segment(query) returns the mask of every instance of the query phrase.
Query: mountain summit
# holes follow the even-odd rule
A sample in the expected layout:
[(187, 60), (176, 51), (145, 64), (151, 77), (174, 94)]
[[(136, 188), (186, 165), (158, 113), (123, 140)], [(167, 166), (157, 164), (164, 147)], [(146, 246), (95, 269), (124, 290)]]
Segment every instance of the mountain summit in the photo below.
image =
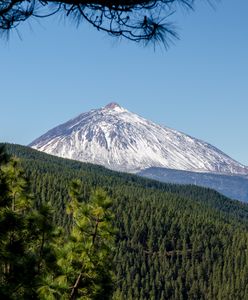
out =
[(65, 123), (54, 128), (35, 140), (29, 145), (33, 148), (47, 153), (66, 158), (103, 165), (108, 168), (115, 170), (131, 172), (136, 172), (151, 167), (162, 167), (166, 168), (190, 171), (219, 173), (228, 174), (248, 174), (248, 168), (234, 160), (213, 146), (205, 142), (185, 134), (169, 128), (158, 125), (139, 116), (130, 112), (116, 103), (112, 102), (102, 108), (83, 113)]
[(112, 109), (121, 108), (121, 107), (118, 103), (114, 102), (112, 102), (108, 104), (105, 106), (105, 109)]

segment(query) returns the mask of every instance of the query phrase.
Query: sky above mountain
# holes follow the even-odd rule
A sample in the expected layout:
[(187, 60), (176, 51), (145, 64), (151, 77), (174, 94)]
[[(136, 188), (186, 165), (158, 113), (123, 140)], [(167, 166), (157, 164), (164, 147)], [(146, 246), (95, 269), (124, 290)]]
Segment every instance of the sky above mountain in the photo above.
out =
[(188, 13), (182, 11), (172, 17), (177, 26), (181, 39), (173, 44), (167, 52), (158, 49), (154, 52), (152, 48), (143, 48), (124, 40), (120, 42), (94, 30), (85, 23), (77, 30), (73, 24), (55, 19), (27, 24), (20, 28), (21, 40), (16, 33), (11, 35), (9, 41), (0, 40), (0, 85), (1, 89), (0, 100), (0, 141), (4, 141), (27, 144), (46, 131), (84, 111), (103, 106), (112, 101), (116, 101), (124, 107), (158, 123), (171, 127), (207, 141), (242, 163), (248, 165), (248, 120), (247, 116), (248, 106), (248, 56), (248, 21), (247, 16), (248, 4), (246, 0), (231, 1), (227, 0), (215, 4), (215, 10), (203, 1), (195, 7), (197, 11)]

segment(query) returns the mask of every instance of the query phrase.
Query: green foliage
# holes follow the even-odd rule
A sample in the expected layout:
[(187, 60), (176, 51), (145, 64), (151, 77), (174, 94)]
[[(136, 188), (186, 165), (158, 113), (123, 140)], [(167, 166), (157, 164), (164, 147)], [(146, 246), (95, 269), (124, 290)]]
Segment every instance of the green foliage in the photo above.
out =
[[(113, 201), (112, 211), (115, 217), (112, 221), (118, 232), (115, 243), (114, 256), (114, 265), (116, 277), (116, 283), (113, 299), (117, 300), (126, 299), (140, 300), (161, 299), (231, 299), (248, 299), (248, 204), (232, 201), (212, 190), (193, 186), (180, 186), (169, 184), (165, 184), (131, 175), (114, 172), (101, 167), (58, 158), (41, 153), (25, 147), (8, 145), (9, 152), (22, 158), (22, 166), (31, 179), (31, 188), (35, 195), (37, 204), (50, 201), (54, 209), (53, 220), (55, 224), (63, 226), (68, 234), (68, 240), (70, 247), (61, 247), (60, 257), (67, 260), (70, 255), (75, 259), (75, 270), (81, 270), (82, 265), (78, 264), (78, 257), (92, 246), (92, 239), (84, 237), (85, 244), (77, 247), (83, 229), (91, 231), (91, 235), (95, 222), (87, 223), (85, 216), (92, 216), (92, 204), (88, 200), (92, 190), (105, 189)], [(57, 278), (61, 285), (61, 295), (65, 291), (63, 286), (68, 286), (69, 279), (72, 287), (79, 273), (72, 274), (63, 270)], [(76, 183), (71, 191), (71, 203), (67, 193), (71, 180), (77, 178), (86, 184), (81, 188)], [(70, 211), (80, 222), (73, 222), (72, 215), (65, 212), (68, 202)], [(53, 290), (57, 285), (48, 287)], [(71, 229), (74, 235), (69, 237)], [(78, 251), (71, 251), (74, 246)], [(74, 203), (73, 198), (79, 200)]]
[(38, 212), (33, 206), (34, 199), (29, 192), (28, 187), (28, 182), (25, 178), (23, 172), (19, 167), (18, 159), (14, 158), (9, 159), (4, 155), (3, 148), (0, 151), (0, 157), (6, 157), (1, 161), (0, 170), (1, 193), (0, 204), (0, 299), (27, 299), (35, 297), (36, 293), (36, 286), (41, 283), (43, 274), (52, 270), (56, 260), (50, 244), (53, 235), (52, 214), (50, 208), (42, 205)]
[[(151, 201), (150, 195), (143, 195), (135, 200), (135, 205), (129, 200), (121, 201), (116, 209), (118, 217), (116, 226), (121, 230), (117, 246), (116, 258), (117, 276), (120, 281), (117, 289), (118, 299), (231, 299), (246, 299), (248, 295), (246, 290), (248, 278), (240, 274), (247, 273), (247, 264), (248, 232), (244, 227), (234, 223), (228, 223), (214, 211), (205, 209), (191, 201), (169, 195), (161, 195)], [(237, 263), (242, 260), (244, 264)]]
[[(50, 298), (53, 299), (59, 298), (60, 299), (110, 299), (112, 292), (112, 279), (113, 275), (111, 271), (112, 260), (110, 255), (113, 250), (114, 238), (113, 240), (114, 233), (111, 225), (112, 215), (110, 209), (112, 202), (105, 192), (99, 188), (93, 193), (87, 202), (80, 202), (81, 196), (81, 186), (79, 181), (73, 181), (70, 188), (70, 201), (67, 206), (67, 213), (71, 216), (72, 224), (70, 234), (66, 240), (61, 239), (61, 243), (57, 244), (57, 250), (58, 264), (60, 268), (60, 273), (52, 281), (48, 289), (43, 287), (39, 289), (40, 297), (44, 299)], [(52, 279), (49, 276), (48, 281)]]
[(112, 281), (113, 276), (111, 272), (112, 260), (109, 254), (113, 252), (114, 234), (111, 223), (113, 217), (110, 208), (113, 203), (103, 190), (97, 189), (92, 194), (88, 188), (81, 189), (80, 181), (73, 181), (70, 188), (70, 200), (67, 206), (67, 211), (70, 221), (66, 235), (59, 226), (55, 231), (53, 219), (54, 211), (49, 203), (45, 201), (37, 201), (35, 209), (34, 197), (29, 192), (29, 184), (22, 169), (20, 168), (18, 159), (6, 156), (1, 148), (0, 153), (0, 185), (1, 189), (0, 200), (0, 299), (7, 299), (110, 299), (112, 292)]

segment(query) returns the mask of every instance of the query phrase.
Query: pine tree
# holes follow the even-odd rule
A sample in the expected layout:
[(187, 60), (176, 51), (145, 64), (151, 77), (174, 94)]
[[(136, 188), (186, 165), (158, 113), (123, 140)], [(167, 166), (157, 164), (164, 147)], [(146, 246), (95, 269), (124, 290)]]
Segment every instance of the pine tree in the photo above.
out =
[(0, 187), (1, 191), (0, 196), (0, 299), (28, 299), (37, 297), (37, 287), (42, 283), (42, 277), (46, 271), (50, 272), (54, 267), (54, 262), (56, 265), (56, 260), (51, 247), (51, 238), (53, 230), (51, 223), (51, 213), (49, 207), (41, 207), (39, 212), (34, 207), (34, 200), (29, 191), (29, 185), (22, 170), (19, 165), (19, 161), (15, 158), (10, 158), (4, 154), (4, 150), (0, 148)]
[(72, 217), (72, 227), (69, 237), (65, 240), (61, 240), (61, 244), (57, 251), (58, 259), (58, 264), (61, 269), (61, 273), (53, 281), (49, 288), (45, 289), (40, 289), (41, 298), (48, 299), (56, 299), (52, 297), (57, 297), (60, 299), (100, 299), (98, 300), (110, 299), (112, 292), (113, 275), (111, 271), (111, 263), (112, 259), (111, 255), (114, 242), (114, 232), (111, 223), (112, 218), (112, 213), (110, 209), (112, 202), (103, 190), (98, 189), (92, 193), (89, 200), (84, 202), (79, 201), (84, 199), (81, 186), (80, 181), (73, 181), (70, 190), (70, 201), (67, 207), (67, 213)]

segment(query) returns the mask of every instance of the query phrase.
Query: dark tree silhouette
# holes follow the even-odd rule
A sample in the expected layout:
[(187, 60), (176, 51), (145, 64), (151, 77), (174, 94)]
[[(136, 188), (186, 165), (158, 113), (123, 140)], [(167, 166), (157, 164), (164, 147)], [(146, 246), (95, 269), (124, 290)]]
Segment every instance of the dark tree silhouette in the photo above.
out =
[(161, 42), (166, 48), (171, 40), (178, 37), (173, 25), (168, 19), (177, 9), (181, 5), (188, 9), (192, 9), (194, 4), (195, 0), (0, 0), (0, 32), (3, 33), (9, 32), (9, 30), (15, 28), (21, 23), (31, 18), (45, 18), (57, 14), (61, 14), (66, 17), (71, 18), (79, 25), (81, 21), (85, 20), (97, 29), (106, 32), (112, 36), (119, 37), (123, 37), (136, 42), (142, 42), (146, 44), (150, 42), (154, 43)]

